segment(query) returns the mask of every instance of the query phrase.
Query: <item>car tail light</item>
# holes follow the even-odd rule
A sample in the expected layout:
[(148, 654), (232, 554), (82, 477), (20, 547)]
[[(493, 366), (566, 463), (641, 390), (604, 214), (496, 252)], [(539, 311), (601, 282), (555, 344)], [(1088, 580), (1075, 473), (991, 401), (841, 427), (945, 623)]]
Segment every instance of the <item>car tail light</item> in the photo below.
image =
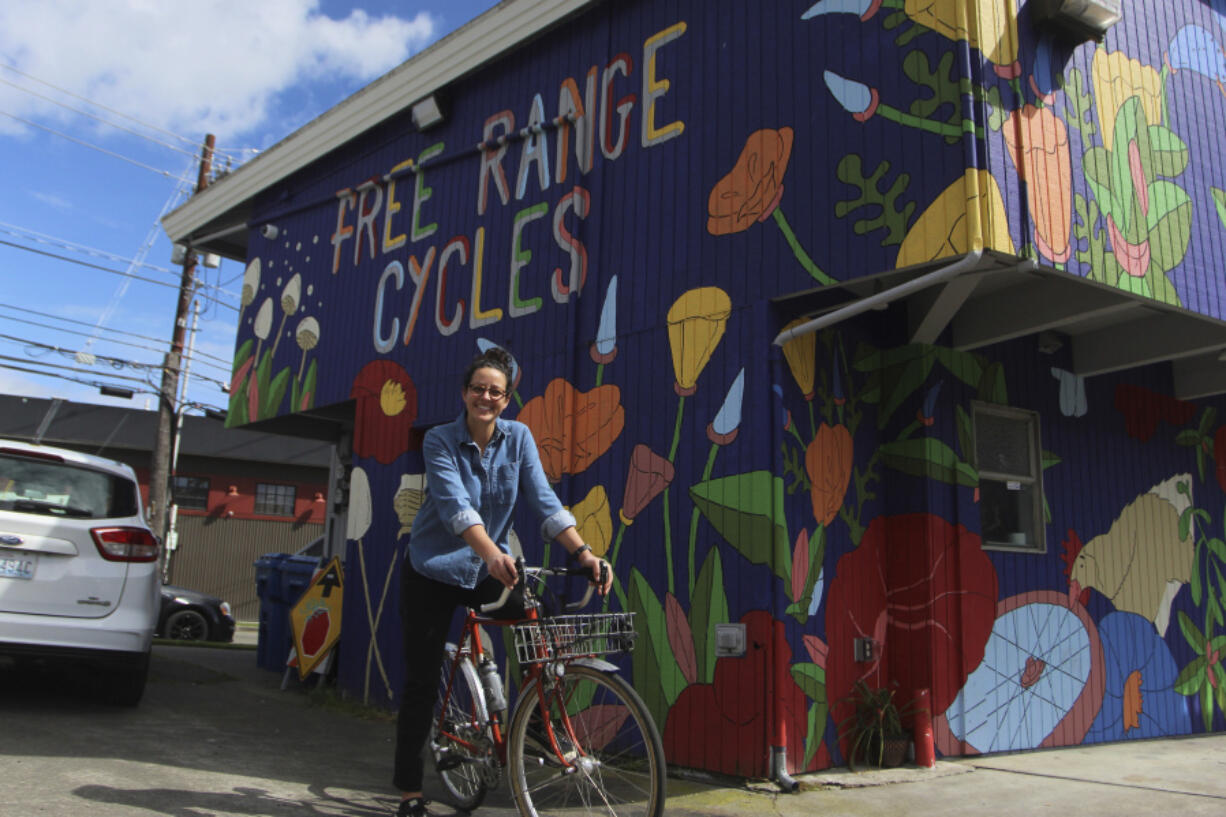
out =
[(126, 562), (150, 562), (157, 561), (159, 554), (158, 542), (151, 532), (143, 528), (131, 527), (92, 528), (91, 533), (101, 557), (109, 561)]

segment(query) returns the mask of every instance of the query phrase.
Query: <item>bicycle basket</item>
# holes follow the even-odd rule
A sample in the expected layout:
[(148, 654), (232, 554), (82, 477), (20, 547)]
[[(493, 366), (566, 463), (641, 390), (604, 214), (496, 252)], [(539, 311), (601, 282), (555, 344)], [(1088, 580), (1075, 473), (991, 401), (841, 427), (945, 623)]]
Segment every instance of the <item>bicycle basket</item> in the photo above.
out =
[(518, 660), (522, 663), (538, 663), (561, 659), (632, 651), (637, 636), (633, 624), (634, 612), (561, 615), (515, 625), (514, 630)]

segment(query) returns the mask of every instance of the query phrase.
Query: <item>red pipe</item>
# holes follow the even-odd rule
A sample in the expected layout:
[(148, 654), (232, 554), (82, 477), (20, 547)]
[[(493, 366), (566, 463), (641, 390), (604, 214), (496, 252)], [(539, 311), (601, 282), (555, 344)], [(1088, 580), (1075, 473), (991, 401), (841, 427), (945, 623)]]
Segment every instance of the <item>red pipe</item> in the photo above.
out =
[(934, 738), (930, 705), (930, 691), (927, 687), (916, 691), (915, 702), (915, 711), (913, 727), (913, 737), (915, 749), (915, 762), (917, 766), (932, 768), (935, 764), (935, 757)]

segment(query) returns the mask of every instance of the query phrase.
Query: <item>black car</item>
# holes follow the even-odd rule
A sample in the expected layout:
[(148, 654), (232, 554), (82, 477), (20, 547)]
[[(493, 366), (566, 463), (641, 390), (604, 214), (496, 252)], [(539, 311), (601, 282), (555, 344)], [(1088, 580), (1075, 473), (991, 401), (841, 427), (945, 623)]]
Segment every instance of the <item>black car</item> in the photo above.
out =
[(212, 595), (165, 584), (161, 592), (161, 609), (158, 622), (157, 635), (164, 638), (189, 641), (231, 642), (235, 631), (235, 621), (231, 614), (230, 604)]

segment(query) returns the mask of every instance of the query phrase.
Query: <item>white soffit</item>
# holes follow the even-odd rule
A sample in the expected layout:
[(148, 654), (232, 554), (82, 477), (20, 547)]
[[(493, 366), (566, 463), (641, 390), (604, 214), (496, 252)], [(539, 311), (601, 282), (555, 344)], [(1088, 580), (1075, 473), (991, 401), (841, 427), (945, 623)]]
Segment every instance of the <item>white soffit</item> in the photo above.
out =
[(202, 190), (162, 219), (163, 228), (171, 240), (178, 243), (273, 185), (384, 120), (403, 111), (413, 103), (491, 61), (530, 37), (598, 0), (503, 0), (499, 5), (434, 44), (283, 139), (218, 182)]

